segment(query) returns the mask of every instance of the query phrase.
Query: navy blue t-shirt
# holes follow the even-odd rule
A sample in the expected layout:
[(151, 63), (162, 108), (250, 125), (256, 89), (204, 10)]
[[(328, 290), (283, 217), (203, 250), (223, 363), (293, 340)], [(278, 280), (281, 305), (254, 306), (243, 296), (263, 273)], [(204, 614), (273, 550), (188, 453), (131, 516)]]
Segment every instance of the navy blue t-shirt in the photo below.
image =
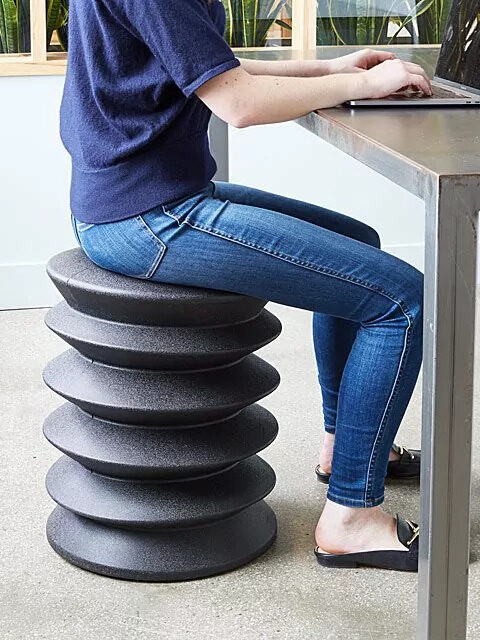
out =
[(223, 38), (225, 26), (225, 10), (220, 0), (208, 4), (206, 0), (70, 0), (69, 25), (69, 53), (64, 91), (60, 114), (60, 131), (62, 140), (72, 158), (71, 211), (82, 222), (98, 223), (123, 219), (201, 190), (215, 174), (216, 164), (210, 153), (207, 132), (211, 111), (192, 93), (209, 79), (240, 64)]

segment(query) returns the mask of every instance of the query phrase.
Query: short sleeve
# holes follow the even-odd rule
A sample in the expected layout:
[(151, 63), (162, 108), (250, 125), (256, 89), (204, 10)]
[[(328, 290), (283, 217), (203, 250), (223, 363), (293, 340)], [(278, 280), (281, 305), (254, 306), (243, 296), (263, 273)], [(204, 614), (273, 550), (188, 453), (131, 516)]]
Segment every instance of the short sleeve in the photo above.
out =
[[(143, 41), (162, 64), (175, 83), (187, 97), (210, 79), (241, 64), (224, 39), (214, 17), (218, 10), (224, 11), (223, 6), (209, 7), (206, 0), (133, 0), (109, 0), (120, 9), (136, 36)], [(225, 22), (223, 14), (221, 22), (223, 27)], [(220, 4), (218, 0), (214, 0), (214, 4)]]

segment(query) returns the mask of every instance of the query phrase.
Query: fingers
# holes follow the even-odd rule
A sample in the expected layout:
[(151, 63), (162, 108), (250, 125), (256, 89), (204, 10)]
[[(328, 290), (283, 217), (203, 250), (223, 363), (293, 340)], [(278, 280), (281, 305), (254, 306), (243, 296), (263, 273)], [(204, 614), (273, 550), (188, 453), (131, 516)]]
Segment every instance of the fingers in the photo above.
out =
[(408, 79), (409, 77), (408, 83), (412, 86), (423, 92), (426, 95), (431, 96), (432, 94), (430, 83), (422, 74), (409, 74)]
[(415, 86), (418, 86), (422, 92), (428, 95), (432, 95), (430, 80), (427, 74), (421, 66), (415, 63), (401, 60), (396, 60), (391, 63), (394, 67), (401, 70), (401, 73), (405, 75), (409, 83), (412, 79), (416, 82)]
[(388, 60), (391, 60), (396, 59), (396, 55), (392, 52), (384, 51), (373, 50), (369, 53), (378, 61), (378, 63)]
[(397, 59), (395, 60), (386, 60), (366, 72), (366, 79), (367, 97), (383, 97), (410, 86), (428, 96), (432, 95), (431, 85), (428, 77), (424, 70), (418, 65)]
[(370, 68), (388, 60), (392, 60), (396, 59), (396, 55), (394, 53), (387, 51), (382, 51), (366, 49), (364, 53), (368, 67)]
[(406, 70), (410, 73), (417, 75), (422, 75), (430, 85), (430, 81), (428, 76), (424, 70), (420, 65), (410, 62), (405, 62), (404, 60), (403, 64)]

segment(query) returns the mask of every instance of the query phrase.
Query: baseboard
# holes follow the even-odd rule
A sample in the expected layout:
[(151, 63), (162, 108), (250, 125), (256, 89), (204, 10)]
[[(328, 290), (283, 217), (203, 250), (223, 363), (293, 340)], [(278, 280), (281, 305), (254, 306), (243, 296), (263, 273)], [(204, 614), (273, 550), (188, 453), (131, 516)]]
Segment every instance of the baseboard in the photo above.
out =
[(47, 307), (52, 306), (60, 300), (60, 295), (46, 274), (46, 263), (29, 263), (25, 264), (7, 264), (0, 265), (0, 310)]

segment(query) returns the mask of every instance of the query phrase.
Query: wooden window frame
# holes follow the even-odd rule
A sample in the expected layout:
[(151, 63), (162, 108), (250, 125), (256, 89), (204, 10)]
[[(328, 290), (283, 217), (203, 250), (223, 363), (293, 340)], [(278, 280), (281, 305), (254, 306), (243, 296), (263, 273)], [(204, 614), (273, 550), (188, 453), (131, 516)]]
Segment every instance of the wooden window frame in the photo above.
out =
[(0, 54), (0, 76), (45, 75), (60, 75), (65, 72), (67, 60), (67, 53), (47, 53), (46, 30), (46, 5), (45, 0), (30, 0), (30, 17), (31, 53), (7, 54)]
[(292, 48), (298, 52), (307, 54), (312, 51), (316, 51), (316, 24), (317, 0), (292, 0)]

